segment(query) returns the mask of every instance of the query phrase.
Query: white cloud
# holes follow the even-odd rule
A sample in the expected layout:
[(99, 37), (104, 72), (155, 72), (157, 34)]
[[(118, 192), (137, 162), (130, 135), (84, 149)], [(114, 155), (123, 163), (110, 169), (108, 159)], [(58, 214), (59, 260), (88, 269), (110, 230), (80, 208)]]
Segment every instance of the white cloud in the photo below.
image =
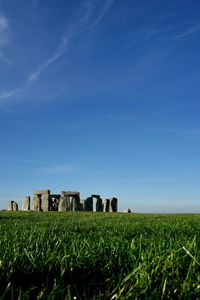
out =
[(14, 64), (14, 62), (8, 58), (1, 52), (0, 53), (0, 61), (1, 61), (11, 66), (15, 65)]
[(36, 71), (29, 75), (27, 82), (30, 82), (36, 80), (45, 69), (54, 62), (62, 56), (67, 49), (69, 40), (69, 38), (65, 37), (63, 37), (59, 45), (55, 51), (54, 55), (42, 64)]
[(106, 13), (111, 7), (114, 3), (115, 0), (106, 0), (102, 9), (102, 10), (99, 15), (93, 23), (88, 26), (87, 27), (87, 23), (92, 14), (92, 10), (91, 1), (86, 2), (86, 12), (84, 16), (80, 19), (78, 24), (76, 24), (72, 25), (68, 33), (64, 36), (62, 38), (60, 43), (56, 49), (52, 57), (48, 59), (44, 62), (41, 65), (37, 70), (29, 75), (26, 82), (30, 82), (38, 79), (41, 73), (47, 68), (64, 54), (68, 48), (69, 45), (74, 36), (75, 35), (81, 31), (81, 28), (83, 31), (85, 26), (86, 26), (86, 30), (92, 29), (94, 27), (100, 22), (105, 15)]
[(188, 29), (180, 34), (176, 35), (174, 38), (174, 40), (178, 40), (188, 36), (197, 32), (200, 31), (200, 24), (198, 24)]
[(95, 21), (90, 27), (91, 28), (96, 26), (103, 18), (106, 14), (108, 10), (112, 7), (115, 1), (116, 0), (106, 0), (103, 7), (101, 12), (98, 17), (97, 17)]
[(0, 100), (2, 100), (8, 98), (9, 98), (15, 95), (17, 90), (12, 90), (10, 91), (2, 92), (0, 95)]
[(41, 171), (48, 174), (67, 174), (76, 172), (78, 169), (74, 165), (68, 164), (62, 164), (60, 165), (56, 165), (48, 167), (42, 168)]
[(8, 26), (8, 21), (4, 16), (0, 16), (0, 32), (2, 32), (8, 29), (9, 25)]
[(25, 89), (25, 87), (21, 88), (19, 88), (8, 91), (7, 91), (0, 93), (0, 100), (5, 100), (5, 99), (13, 97), (17, 95), (17, 94)]
[(6, 17), (0, 15), (0, 47), (1, 47), (7, 44), (9, 40), (9, 23)]
[[(114, 4), (115, 0), (105, 0), (104, 4), (102, 9), (94, 21), (90, 21), (90, 18), (95, 15), (96, 6), (93, 7), (92, 3), (96, 3), (95, 1), (91, 2), (92, 1), (86, 1), (84, 8), (86, 8), (84, 15), (80, 18), (78, 23), (74, 22), (71, 27), (68, 31), (62, 38), (55, 51), (51, 57), (42, 62), (40, 66), (35, 70), (37, 71), (31, 72), (28, 76), (24, 83), (20, 88), (7, 91), (0, 93), (0, 100), (3, 100), (14, 97), (20, 92), (24, 91), (29, 84), (37, 80), (40, 76), (50, 65), (58, 60), (67, 50), (71, 42), (75, 35), (80, 34), (81, 32), (93, 29), (103, 18), (111, 7)], [(7, 43), (8, 39), (9, 22), (4, 16), (0, 16), (0, 46)], [(8, 60), (0, 51), (0, 59), (9, 64), (12, 64), (12, 61)], [(88, 25), (89, 21), (91, 23)]]

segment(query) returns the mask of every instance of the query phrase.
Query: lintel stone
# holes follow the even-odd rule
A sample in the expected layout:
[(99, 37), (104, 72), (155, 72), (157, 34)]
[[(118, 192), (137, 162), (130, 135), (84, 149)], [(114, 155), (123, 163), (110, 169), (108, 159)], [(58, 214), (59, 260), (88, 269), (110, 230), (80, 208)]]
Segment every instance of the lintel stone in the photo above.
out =
[(53, 198), (59, 199), (61, 196), (60, 194), (51, 194), (50, 197)]
[(100, 195), (93, 194), (89, 197), (96, 198), (100, 198)]
[(45, 194), (49, 195), (50, 194), (50, 190), (33, 190), (33, 194), (36, 195), (41, 195)]
[(72, 191), (63, 191), (61, 192), (62, 196), (79, 196), (80, 194), (80, 192)]

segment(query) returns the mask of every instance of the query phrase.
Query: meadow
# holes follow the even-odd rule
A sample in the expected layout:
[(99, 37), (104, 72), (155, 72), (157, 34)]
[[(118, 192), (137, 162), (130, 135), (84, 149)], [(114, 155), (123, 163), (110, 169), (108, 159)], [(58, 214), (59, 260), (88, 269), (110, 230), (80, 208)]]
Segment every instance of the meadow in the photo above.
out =
[(61, 213), (55, 212), (0, 212), (0, 299), (139, 299), (200, 299), (200, 215), (157, 215), (114, 213), (65, 212)]

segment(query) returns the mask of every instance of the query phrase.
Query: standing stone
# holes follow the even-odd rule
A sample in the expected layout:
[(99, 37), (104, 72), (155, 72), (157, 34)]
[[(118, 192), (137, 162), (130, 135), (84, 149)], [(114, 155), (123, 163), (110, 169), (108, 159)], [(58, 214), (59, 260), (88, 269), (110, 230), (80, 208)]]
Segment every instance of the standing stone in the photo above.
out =
[(67, 205), (67, 209), (65, 210), (70, 211), (71, 211), (71, 196), (67, 195), (69, 196), (64, 196), (66, 197)]
[(58, 207), (60, 199), (60, 194), (59, 197), (55, 197), (51, 198), (50, 205), (50, 210), (53, 211), (58, 211)]
[(50, 199), (51, 201), (50, 196), (49, 194), (42, 194), (41, 201), (41, 210), (45, 211), (49, 211), (50, 209)]
[(8, 204), (8, 211), (13, 211), (13, 202), (15, 201), (10, 201)]
[(131, 213), (131, 209), (128, 208), (123, 211), (126, 213)]
[(33, 190), (33, 194), (36, 195), (41, 195), (46, 194), (50, 195), (50, 190)]
[(110, 199), (110, 212), (117, 212), (117, 198), (113, 197), (111, 198)]
[(88, 197), (87, 199), (86, 197), (85, 204), (85, 211), (93, 211), (93, 198), (92, 197)]
[(80, 202), (80, 209), (81, 211), (85, 211), (85, 199), (81, 199)]
[(29, 211), (30, 209), (30, 196), (25, 196), (24, 198), (23, 196), (22, 203), (22, 211)]
[(67, 200), (67, 206), (66, 210), (69, 211), (75, 211), (79, 210), (80, 204), (80, 193), (75, 191), (62, 191), (61, 194), (63, 198), (64, 196)]
[(96, 212), (102, 212), (103, 211), (103, 207), (102, 200), (99, 196), (96, 200)]
[(111, 200), (107, 199), (104, 201), (103, 210), (105, 212), (109, 212), (110, 206), (110, 201)]
[(79, 195), (74, 195), (71, 200), (71, 211), (76, 211), (80, 210), (80, 199)]
[(68, 205), (67, 201), (68, 201), (67, 197), (66, 197), (62, 195), (60, 199), (58, 207), (58, 211), (66, 211), (68, 207)]
[(8, 205), (8, 210), (11, 211), (18, 211), (18, 204), (14, 201), (10, 201)]
[(61, 195), (59, 194), (51, 194), (50, 197), (50, 210), (53, 211), (58, 211), (58, 207)]
[(13, 211), (18, 211), (18, 205), (14, 200), (13, 203)]
[(38, 195), (34, 195), (32, 202), (32, 210), (35, 211), (41, 211), (41, 197)]

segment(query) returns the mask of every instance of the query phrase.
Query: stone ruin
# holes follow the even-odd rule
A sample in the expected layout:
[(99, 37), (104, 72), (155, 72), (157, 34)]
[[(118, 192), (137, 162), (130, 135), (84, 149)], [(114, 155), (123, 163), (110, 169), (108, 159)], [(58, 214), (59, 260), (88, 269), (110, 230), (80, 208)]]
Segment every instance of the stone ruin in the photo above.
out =
[[(61, 194), (51, 194), (49, 190), (33, 190), (33, 198), (31, 204), (31, 197), (27, 196), (23, 197), (22, 202), (22, 211), (28, 211), (32, 210), (33, 211), (85, 211), (108, 212), (117, 212), (117, 204), (118, 200), (114, 197), (107, 199), (104, 202), (100, 196), (100, 195), (93, 194), (85, 199), (80, 199), (80, 193), (73, 191), (62, 191)], [(18, 206), (16, 202), (10, 201), (8, 210), (18, 210)]]
[(8, 210), (11, 211), (18, 211), (18, 204), (14, 201), (10, 201), (8, 205)]

